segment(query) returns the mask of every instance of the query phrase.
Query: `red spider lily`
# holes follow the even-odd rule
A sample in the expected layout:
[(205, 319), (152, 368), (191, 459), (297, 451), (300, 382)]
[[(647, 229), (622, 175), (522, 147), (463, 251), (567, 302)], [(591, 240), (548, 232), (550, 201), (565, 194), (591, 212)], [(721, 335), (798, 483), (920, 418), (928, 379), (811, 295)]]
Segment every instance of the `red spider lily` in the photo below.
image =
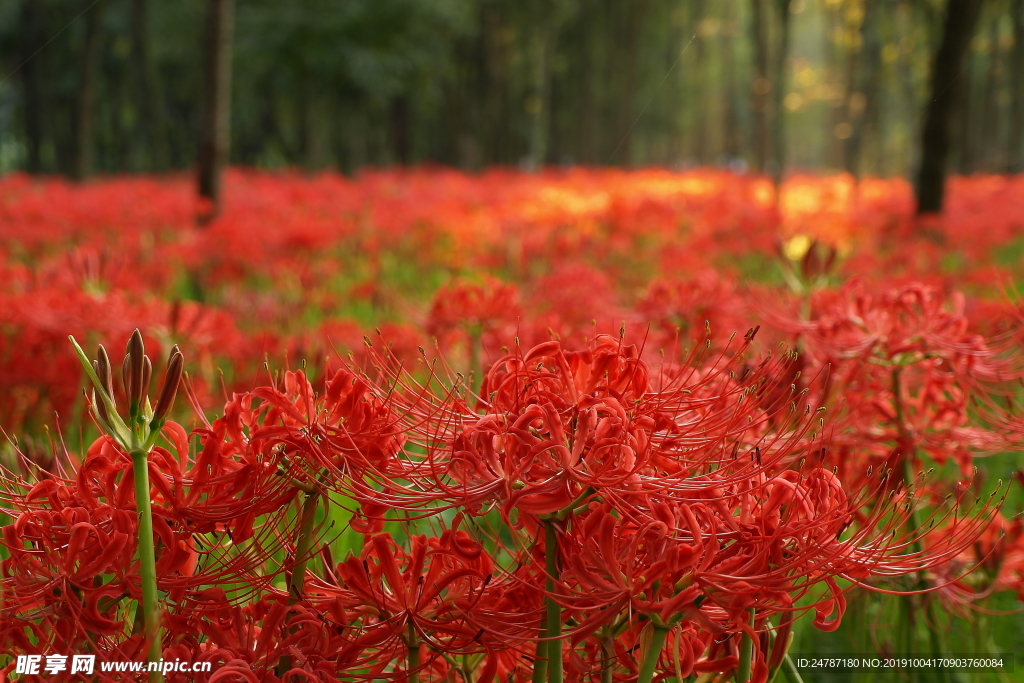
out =
[[(116, 637), (125, 629), (123, 599), (139, 600), (139, 565), (135, 557), (138, 534), (131, 460), (105, 436), (93, 445), (73, 480), (49, 478), (31, 487), (21, 482), (8, 480), (7, 512), (17, 520), (4, 528), (4, 544), (11, 556), (5, 562), (5, 590), (12, 598), (5, 603), (5, 623), (10, 629), (36, 628), (35, 615), (51, 626), (45, 637), (46, 642), (66, 644), (93, 642), (97, 636)], [(259, 564), (274, 545), (271, 533), (252, 526), (254, 518), (274, 512), (294, 494), (276, 497), (270, 492), (231, 486), (231, 478), (200, 469), (180, 471), (178, 458), (186, 457), (187, 450), (175, 457), (157, 447), (150, 462), (157, 544), (156, 568), (158, 585), (176, 601), (187, 600), (190, 589), (230, 576), (244, 576), (254, 564)], [(208, 545), (206, 534), (234, 530), (236, 541), (253, 540), (250, 547), (234, 558)], [(185, 436), (180, 427), (170, 422), (168, 430)]]
[(892, 361), (922, 356), (944, 359), (949, 365), (948, 372), (967, 373), (984, 380), (1000, 380), (1013, 378), (1019, 369), (1000, 356), (1002, 351), (971, 330), (964, 314), (965, 298), (960, 292), (945, 297), (934, 288), (915, 283), (876, 296), (869, 291), (863, 281), (855, 280), (817, 304), (811, 322), (785, 322), (791, 330), (807, 336), (811, 353), (839, 359), (874, 356)]
[(655, 349), (681, 349), (704, 341), (708, 328), (712, 331), (717, 339), (727, 338), (730, 334), (745, 327), (749, 317), (745, 314), (746, 302), (738, 293), (735, 282), (720, 275), (715, 271), (705, 270), (691, 280), (655, 280), (650, 283), (643, 297), (635, 306), (642, 319), (653, 324), (654, 334), (648, 343)]
[[(577, 622), (568, 655), (601, 632), (642, 617), (682, 634), (688, 627), (717, 634), (744, 633), (757, 642), (775, 615), (785, 630), (798, 615), (797, 601), (814, 592), (815, 625), (828, 631), (838, 627), (846, 605), (837, 577), (859, 582), (874, 575), (902, 575), (941, 565), (960, 553), (984, 527), (987, 517), (956, 518), (922, 550), (923, 528), (905, 531), (917, 502), (904, 495), (884, 497), (889, 476), (879, 477), (850, 497), (834, 473), (805, 461), (819, 462), (824, 443), (810, 431), (813, 415), (793, 387), (788, 407), (778, 400), (771, 377), (785, 368), (785, 360), (743, 366), (743, 351), (688, 369), (670, 365), (656, 373), (640, 359), (638, 350), (610, 337), (598, 337), (585, 352), (565, 352), (558, 341), (495, 362), (485, 379), (478, 404), (481, 414), (470, 413), (455, 393), (438, 395), (380, 361), (381, 370), (391, 373), (393, 412), (425, 454), (408, 456), (407, 486), (360, 492), (379, 503), (406, 509), (427, 505), (455, 505), (479, 517), (495, 504), (519, 531), (517, 537), (537, 574), (555, 582), (546, 595)], [(556, 527), (556, 574), (540, 569), (540, 557), (550, 557), (550, 541), (529, 540), (541, 527)], [(731, 653), (710, 648), (693, 656), (693, 666), (719, 666), (738, 651), (735, 643)], [(763, 646), (754, 659), (756, 677), (767, 676), (770, 648)], [(753, 627), (748, 622), (751, 608), (758, 616)], [(782, 417), (783, 406), (795, 417)]]
[(551, 339), (553, 334), (573, 350), (586, 346), (585, 341), (603, 333), (611, 333), (620, 328), (622, 321), (636, 318), (632, 313), (618, 304), (620, 298), (608, 273), (584, 263), (556, 259), (552, 272), (538, 278), (524, 294), (529, 315), (525, 316), (525, 323), (518, 332), (525, 345), (530, 346)]
[[(655, 383), (637, 348), (610, 337), (599, 337), (583, 352), (567, 352), (555, 341), (540, 344), (525, 354), (511, 354), (494, 364), (481, 389), (480, 414), (468, 411), (463, 404), (420, 386), (399, 371), (392, 378), (403, 388), (390, 393), (396, 417), (426, 450), (426, 456), (406, 455), (417, 463), (405, 475), (417, 483), (405, 492), (381, 492), (380, 500), (407, 507), (442, 500), (466, 506), (499, 501), (508, 516), (513, 508), (530, 516), (553, 514), (596, 489), (618, 496), (649, 486), (662, 490), (672, 485), (662, 466), (682, 480), (717, 459), (729, 460), (722, 443), (743, 434), (765, 451), (765, 462), (773, 462), (783, 450), (782, 440), (763, 440), (764, 417), (753, 418), (761, 410), (756, 400), (743, 401), (749, 391), (762, 392), (771, 384), (772, 362), (743, 370), (744, 382), (728, 377), (730, 360), (699, 370), (667, 369)], [(687, 457), (666, 457), (667, 450), (685, 447)]]
[[(798, 599), (809, 595), (819, 629), (837, 627), (846, 605), (836, 578), (862, 582), (873, 576), (919, 572), (954, 558), (982, 532), (985, 515), (939, 518), (940, 537), (917, 530), (902, 534), (914, 503), (903, 493), (862, 509), (877, 492), (847, 493), (832, 472), (799, 461), (821, 449), (795, 391), (788, 409), (797, 417), (769, 420), (781, 407), (766, 398), (786, 358), (754, 365), (740, 352), (688, 368), (670, 365), (655, 372), (623, 341), (601, 336), (581, 352), (568, 352), (552, 341), (493, 365), (474, 414), (455, 390), (437, 394), (400, 371), (386, 390), (346, 369), (335, 374), (318, 396), (302, 372), (285, 373), (279, 382), (231, 398), (222, 417), (194, 431), (199, 448), (192, 456), (184, 430), (172, 422), (164, 427), (169, 449), (156, 447), (149, 460), (156, 535), (158, 586), (167, 593), (164, 652), (219, 662), (227, 675), (272, 680), (301, 675), (326, 680), (343, 671), (362, 677), (519, 679), (560, 652), (572, 678), (670, 667), (690, 671), (726, 671), (738, 665), (739, 637), (754, 644), (753, 680), (763, 680), (778, 657), (761, 634), (793, 623)], [(34, 486), (10, 480), (6, 508), (17, 520), (5, 529), (5, 606), (4, 648), (13, 651), (43, 642), (135, 657), (143, 643), (131, 630), (123, 601), (137, 599), (138, 572), (131, 540), (137, 537), (130, 460), (112, 438), (96, 441), (73, 477), (54, 477)], [(335, 564), (318, 544), (315, 508), (321, 487), (347, 492), (360, 503), (367, 540), (360, 555)], [(489, 554), (457, 521), (444, 528), (442, 510), (459, 506), (472, 526), (492, 503), (517, 522), (509, 543)], [(408, 549), (382, 530), (385, 508), (431, 516), (444, 530), (433, 538), (409, 533)], [(576, 622), (565, 635), (537, 628), (543, 599), (559, 620)], [(309, 562), (322, 555), (322, 572)]]
[[(352, 660), (364, 663), (377, 673), (389, 660), (423, 644), (434, 651), (459, 656), (481, 651), (481, 628), (473, 623), (473, 612), (477, 604), (483, 599), (492, 575), (462, 563), (458, 555), (449, 551), (442, 544), (444, 539), (430, 541), (424, 536), (413, 536), (409, 553), (397, 547), (389, 536), (378, 534), (369, 539), (360, 558), (350, 558), (330, 570), (331, 580), (315, 580), (310, 586), (311, 604), (336, 617), (338, 626), (351, 632), (348, 648)], [(411, 669), (420, 665), (410, 663)]]
[(867, 466), (902, 468), (907, 459), (916, 467), (921, 452), (940, 464), (953, 457), (967, 476), (973, 469), (973, 457), (1009, 448), (1013, 440), (988, 427), (1011, 424), (1005, 409), (991, 398), (1004, 393), (1006, 384), (1021, 375), (1021, 364), (1015, 353), (1009, 352), (1003, 340), (990, 341), (973, 331), (963, 313), (964, 297), (956, 293), (946, 298), (937, 290), (918, 283), (873, 295), (863, 282), (853, 282), (837, 292), (820, 292), (812, 302), (811, 320), (803, 322), (775, 317), (772, 323), (798, 335), (800, 345), (806, 347), (806, 371), (827, 370), (829, 378), (822, 400), (831, 401), (833, 396), (843, 396), (832, 446), (844, 478), (867, 470)]
[(503, 341), (514, 334), (523, 315), (519, 302), (518, 289), (513, 285), (506, 284), (494, 278), (488, 277), (479, 283), (460, 281), (438, 290), (431, 305), (426, 324), (427, 333), (438, 338), (446, 349), (454, 334), (463, 337), (468, 357), (468, 369), (478, 377), (482, 371), (482, 354), (493, 355)]

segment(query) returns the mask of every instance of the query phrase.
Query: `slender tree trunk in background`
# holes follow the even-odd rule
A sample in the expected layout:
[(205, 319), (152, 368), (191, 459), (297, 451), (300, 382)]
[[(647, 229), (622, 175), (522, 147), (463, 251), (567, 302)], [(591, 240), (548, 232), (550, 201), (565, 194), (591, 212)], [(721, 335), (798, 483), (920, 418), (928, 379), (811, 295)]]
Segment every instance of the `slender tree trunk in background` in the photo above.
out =
[(621, 69), (621, 88), (618, 93), (614, 125), (610, 130), (608, 141), (613, 151), (611, 156), (602, 162), (629, 166), (632, 162), (632, 144), (634, 123), (636, 122), (636, 74), (641, 30), (644, 24), (649, 6), (649, 0), (636, 0), (626, 6), (626, 17), (621, 17), (623, 37), (620, 43), (620, 58), (613, 68), (617, 71)]
[(596, 164), (599, 156), (598, 130), (599, 130), (597, 99), (595, 92), (595, 77), (596, 65), (590, 54), (592, 49), (591, 41), (584, 39), (582, 47), (583, 54), (587, 56), (583, 61), (583, 71), (580, 94), (580, 101), (581, 119), (579, 123), (579, 161), (590, 164)]
[(974, 27), (981, 10), (982, 0), (948, 0), (941, 42), (934, 58), (931, 75), (930, 95), (925, 113), (925, 120), (921, 143), (922, 152), (917, 185), (917, 215), (942, 211), (946, 170), (950, 148), (952, 116), (962, 91), (957, 82), (963, 68)]
[(851, 49), (847, 80), (846, 95), (843, 102), (846, 113), (846, 120), (850, 125), (850, 135), (845, 141), (843, 152), (843, 169), (856, 179), (860, 177), (860, 156), (863, 140), (869, 102), (877, 98), (880, 60), (882, 48), (878, 30), (878, 3), (869, 2), (864, 4), (864, 11), (858, 31), (861, 37), (859, 49)]
[(996, 172), (1005, 166), (1005, 150), (1001, 133), (1001, 120), (998, 93), (1003, 70), (1002, 50), (999, 44), (999, 17), (995, 16), (989, 24), (989, 38), (988, 67), (986, 73), (982, 99), (981, 122), (979, 133), (980, 170), (986, 173)]
[(1014, 41), (1009, 72), (1011, 97), (1011, 117), (1009, 135), (1009, 152), (1007, 162), (1007, 172), (1018, 173), (1024, 171), (1024, 152), (1021, 147), (1024, 142), (1024, 0), (1013, 0), (1011, 11)]
[[(528, 119), (528, 170), (535, 172), (542, 168), (546, 160), (548, 142), (547, 138), (550, 109), (550, 64), (554, 38), (553, 22), (548, 12), (542, 12), (542, 26), (534, 28), (529, 47), (530, 58), (532, 62), (530, 92), (524, 104)], [(544, 3), (545, 8), (549, 10), (548, 3)]]
[[(889, 165), (887, 173), (912, 176), (920, 166), (921, 150), (919, 144), (914, 144), (921, 134), (922, 129), (919, 116), (908, 116), (904, 119), (909, 121), (908, 132), (910, 139), (905, 147), (906, 153), (902, 156), (907, 159), (901, 163), (897, 155), (888, 156)], [(897, 58), (896, 69), (905, 109), (908, 114), (919, 112), (921, 105), (914, 86), (913, 67), (910, 55), (900, 50)], [(913, 29), (913, 6), (909, 0), (897, 0), (895, 21), (898, 28), (898, 38), (909, 38)]]
[[(856, 27), (856, 35), (861, 37), (861, 42), (848, 46), (844, 91), (841, 109), (843, 113), (843, 122), (849, 126), (849, 137), (841, 140), (841, 151), (842, 167), (847, 173), (856, 176), (855, 164), (851, 153), (853, 145), (853, 141), (862, 111), (862, 102), (863, 94), (860, 90), (861, 82), (861, 64), (863, 49), (863, 28), (864, 20), (861, 25)], [(865, 19), (869, 7), (865, 7)]]
[(861, 27), (862, 43), (855, 66), (851, 71), (846, 103), (847, 119), (852, 128), (851, 135), (846, 142), (844, 153), (844, 166), (846, 171), (856, 179), (860, 177), (861, 160), (865, 137), (869, 128), (876, 123), (878, 107), (881, 47), (879, 28), (878, 2), (865, 2), (865, 9)]
[(329, 118), (329, 104), (322, 91), (314, 85), (308, 85), (303, 97), (302, 128), (303, 137), (302, 141), (302, 162), (305, 169), (310, 172), (322, 170), (330, 164), (330, 152), (331, 148)]
[[(663, 144), (658, 145), (657, 163), (669, 166), (676, 164), (685, 156), (686, 151), (688, 114), (690, 109), (689, 104), (691, 100), (702, 101), (693, 88), (689, 87), (690, 75), (682, 59), (683, 49), (695, 29), (699, 26), (699, 22), (689, 17), (685, 17), (682, 8), (665, 5), (660, 8), (664, 14), (664, 22), (672, 26), (671, 39), (666, 41), (663, 61), (665, 72), (672, 77), (671, 81), (666, 81), (664, 100), (668, 111), (672, 112), (670, 122), (665, 131), (665, 140)], [(679, 30), (674, 30), (678, 23)]]
[(499, 10), (490, 3), (481, 3), (481, 10), (484, 35), (484, 47), (486, 55), (485, 71), (486, 87), (485, 92), (486, 100), (483, 106), (483, 118), (488, 126), (484, 148), (484, 157), (491, 163), (506, 163), (508, 158), (507, 145), (508, 127), (507, 123), (508, 111), (509, 50), (505, 39), (507, 18)]
[[(132, 141), (131, 166), (137, 171), (145, 169), (163, 170), (168, 167), (168, 143), (162, 91), (150, 51), (149, 12), (149, 0), (131, 0), (129, 21), (130, 25), (134, 106), (138, 114)], [(144, 160), (148, 141), (148, 164)]]
[(197, 217), (200, 223), (208, 222), (219, 213), (221, 206), (221, 190), (223, 170), (228, 160), (230, 136), (231, 70), (234, 17), (234, 0), (207, 0), (203, 97), (198, 156), (198, 195), (208, 202)]
[[(731, 162), (739, 158), (742, 145), (737, 100), (735, 68), (735, 50), (734, 37), (727, 34), (727, 30), (722, 30), (719, 44), (722, 63), (722, 78), (723, 84), (722, 95), (724, 99), (723, 144), (723, 150)], [(723, 22), (723, 27), (730, 27), (735, 19), (732, 9), (733, 5), (729, 3), (724, 11)]]
[(411, 159), (410, 131), (409, 98), (403, 94), (392, 99), (389, 114), (389, 125), (393, 159), (402, 166), (409, 166)]
[[(692, 47), (694, 54), (693, 97), (692, 102), (696, 104), (697, 115), (695, 120), (694, 149), (694, 155), (699, 165), (705, 165), (709, 162), (708, 118), (709, 102), (707, 80), (706, 74), (707, 68), (707, 50), (704, 37), (701, 33), (702, 25), (706, 15), (704, 0), (694, 0), (692, 22), (693, 30), (690, 35), (694, 36)], [(684, 35), (684, 41), (691, 37)]]
[(102, 16), (105, 4), (104, 0), (99, 0), (86, 14), (86, 33), (80, 66), (80, 79), (75, 108), (75, 120), (73, 174), (76, 180), (85, 180), (93, 174), (94, 168), (96, 140), (95, 131), (96, 99), (99, 74), (99, 60), (103, 35)]
[(789, 51), (791, 24), (790, 0), (776, 0), (776, 8), (779, 24), (779, 31), (778, 52), (776, 59), (773, 87), (774, 100), (772, 110), (773, 148), (774, 165), (772, 169), (773, 180), (777, 191), (776, 197), (783, 180), (786, 161), (785, 120), (784, 110), (785, 82), (785, 69)]
[(752, 84), (753, 110), (753, 167), (755, 171), (762, 172), (766, 169), (769, 153), (769, 139), (768, 122), (769, 96), (772, 86), (769, 77), (769, 60), (767, 26), (767, 19), (764, 12), (764, 3), (768, 0), (752, 0), (752, 40), (754, 48), (754, 58), (755, 78)]
[(953, 125), (960, 128), (955, 130), (956, 138), (956, 144), (951, 143), (951, 152), (958, 151), (956, 170), (960, 175), (971, 175), (975, 170), (977, 128), (975, 112), (976, 107), (973, 96), (974, 86), (973, 61), (968, 53), (966, 57), (968, 62), (962, 73), (959, 86), (964, 94), (954, 108), (953, 115)]
[(537, 4), (535, 18), (540, 20), (540, 27), (535, 26), (530, 48), (533, 61), (531, 90), (526, 106), (529, 117), (528, 152), (530, 170), (539, 170), (546, 161), (549, 153), (549, 137), (551, 110), (552, 63), (556, 52), (559, 31), (568, 17), (570, 6), (565, 0), (541, 0)]
[[(822, 51), (824, 55), (824, 78), (828, 86), (837, 87), (840, 80), (841, 60), (840, 49), (833, 35), (844, 30), (845, 25), (840, 6), (832, 3), (825, 3), (823, 14), (824, 31), (822, 31), (823, 43)], [(834, 133), (845, 120), (846, 112), (842, 105), (842, 101), (836, 102), (829, 97), (828, 104), (828, 119), (823, 154), (824, 164), (829, 170), (843, 167), (843, 141), (837, 138)]]
[(32, 174), (42, 173), (43, 117), (41, 62), (35, 53), (40, 49), (42, 42), (43, 4), (37, 0), (24, 0), (21, 10), (22, 27), (19, 56), (24, 103), (24, 123), (27, 146), (27, 171)]

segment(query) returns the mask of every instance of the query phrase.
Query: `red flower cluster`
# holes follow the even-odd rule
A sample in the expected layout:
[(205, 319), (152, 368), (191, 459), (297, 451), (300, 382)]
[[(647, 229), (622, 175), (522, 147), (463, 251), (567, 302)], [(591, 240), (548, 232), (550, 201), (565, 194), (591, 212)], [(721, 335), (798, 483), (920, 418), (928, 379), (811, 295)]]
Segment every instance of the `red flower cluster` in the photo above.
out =
[[(763, 683), (783, 659), (793, 620), (810, 609), (820, 629), (835, 629), (846, 607), (840, 578), (857, 583), (934, 568), (962, 554), (985, 528), (993, 511), (940, 518), (941, 534), (907, 526), (912, 510), (905, 493), (880, 498), (884, 475), (851, 490), (817, 458), (824, 445), (819, 413), (796, 388), (778, 392), (793, 356), (754, 358), (754, 331), (724, 355), (704, 357), (698, 348), (686, 363), (651, 366), (619, 338), (600, 336), (578, 352), (553, 341), (507, 355), (492, 366), (475, 401), (431, 371), (417, 381), (392, 354), (371, 349), (380, 384), (347, 368), (336, 372), (317, 394), (301, 370), (230, 398), (221, 417), (188, 433), (171, 421), (146, 460), (125, 451), (108, 403), (95, 414), (113, 431), (95, 442), (77, 468), (31, 482), (7, 475), (3, 508), (15, 520), (4, 528), (2, 651), (57, 651), (93, 652), (105, 659), (141, 659), (149, 649), (140, 611), (145, 599), (145, 559), (136, 553), (144, 503), (151, 506), (162, 657), (215, 663), (208, 680), (336, 680), (338, 675), (409, 680), (529, 680), (539, 666), (570, 681), (651, 679), (652, 674), (735, 671)], [(148, 380), (139, 341), (130, 345), (124, 372), (133, 417)], [(338, 561), (332, 553), (339, 507), (349, 506), (351, 530), (363, 535), (362, 550)], [(151, 500), (139, 500), (134, 466), (147, 464)], [(108, 360), (101, 352), (98, 374), (103, 385)]]

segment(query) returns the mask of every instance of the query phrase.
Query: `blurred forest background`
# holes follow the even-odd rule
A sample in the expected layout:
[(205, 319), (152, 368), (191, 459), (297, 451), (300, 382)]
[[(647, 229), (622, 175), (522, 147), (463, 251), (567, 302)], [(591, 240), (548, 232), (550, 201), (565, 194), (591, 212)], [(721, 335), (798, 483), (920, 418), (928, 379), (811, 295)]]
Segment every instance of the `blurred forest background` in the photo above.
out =
[[(1024, 0), (345, 0), (174, 0), (4, 0), (0, 10), (0, 173), (16, 170), (76, 176), (193, 168), (199, 159), (204, 128), (219, 127), (230, 163), (266, 167), (338, 168), (348, 173), (367, 165), (438, 163), (473, 170), (489, 165), (716, 165), (778, 174), (781, 169), (847, 171), (856, 175), (913, 176), (920, 160), (928, 102), (950, 96), (948, 170), (961, 173), (1020, 171), (1024, 160)], [(966, 41), (963, 57), (937, 88), (930, 73), (948, 24)], [(203, 113), (218, 89), (229, 93), (229, 113)], [(967, 14), (951, 23), (947, 19), (958, 5)]]

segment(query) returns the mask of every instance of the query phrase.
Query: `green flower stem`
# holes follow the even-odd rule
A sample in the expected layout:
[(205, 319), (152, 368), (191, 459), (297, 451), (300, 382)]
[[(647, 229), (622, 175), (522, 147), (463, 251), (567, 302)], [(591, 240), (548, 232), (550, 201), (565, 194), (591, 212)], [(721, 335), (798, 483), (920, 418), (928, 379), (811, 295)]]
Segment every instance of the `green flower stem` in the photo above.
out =
[[(740, 645), (739, 662), (737, 672), (736, 683), (747, 683), (750, 678), (751, 667), (754, 643), (752, 637), (745, 632), (743, 632)], [(754, 628), (756, 613), (754, 608), (750, 608), (749, 612), (750, 616), (750, 628)]]
[(668, 632), (668, 628), (652, 625), (653, 631), (650, 643), (644, 653), (639, 672), (637, 683), (651, 683), (653, 678), (659, 657), (665, 644)]
[[(532, 683), (546, 683), (547, 679), (549, 650), (546, 641), (538, 640), (534, 660)], [(546, 636), (546, 627), (543, 635)]]
[(790, 683), (804, 683), (802, 678), (800, 675), (798, 670), (789, 654), (787, 653), (784, 658), (781, 668), (788, 679)]
[(561, 611), (559, 605), (551, 597), (555, 589), (555, 583), (558, 573), (558, 564), (557, 560), (558, 546), (557, 530), (553, 521), (546, 520), (542, 522), (545, 532), (545, 557), (547, 577), (546, 586), (546, 618), (545, 627), (536, 651), (532, 683), (562, 683), (563, 675), (561, 652)]
[[(142, 584), (142, 594), (143, 628), (145, 639), (149, 646), (148, 661), (159, 661), (162, 657), (162, 648), (160, 628), (160, 607), (157, 588), (153, 523), (148, 467), (148, 453), (144, 450), (132, 450), (132, 456), (137, 511), (139, 523), (138, 546)], [(158, 671), (150, 676), (151, 681), (162, 680), (162, 676)]]
[[(906, 425), (901, 392), (900, 369), (894, 369), (892, 373), (892, 384), (894, 415), (900, 441), (910, 444), (912, 437)], [(927, 596), (922, 594), (921, 598), (925, 603), (925, 615), (928, 622), (929, 642), (932, 657), (943, 658), (943, 649), (939, 638), (937, 618), (932, 601), (928, 600)], [(903, 474), (905, 487), (910, 491), (915, 479), (911, 460), (916, 454), (916, 443), (908, 452), (903, 454)], [(920, 527), (917, 508), (912, 499), (907, 524), (909, 534), (916, 534)], [(915, 590), (923, 590), (927, 588), (927, 583), (922, 572), (918, 572)], [(916, 554), (921, 551), (921, 540), (918, 536), (912, 543), (911, 550)], [(943, 682), (947, 681), (947, 673), (940, 669), (939, 680)], [(905, 601), (911, 600), (912, 596), (903, 596)]]
[(563, 677), (563, 671), (561, 647), (561, 609), (557, 602), (551, 597), (555, 590), (555, 582), (558, 576), (558, 544), (557, 531), (554, 523), (548, 521), (545, 525), (545, 549), (546, 571), (548, 576), (546, 588), (548, 593), (546, 600), (547, 610), (547, 618), (546, 637), (551, 639), (548, 643), (548, 683), (562, 683)]
[(306, 570), (310, 556), (310, 551), (314, 537), (313, 532), (320, 495), (318, 491), (314, 490), (305, 495), (301, 512), (301, 523), (298, 540), (294, 557), (295, 563), (292, 568), (289, 584), (289, 604), (294, 604), (302, 600)]
[(469, 370), (470, 374), (469, 387), (470, 391), (477, 392), (482, 388), (482, 362), (481, 364), (482, 331), (477, 326), (468, 331), (469, 338), (470, 366)]
[[(301, 517), (300, 528), (295, 551), (292, 559), (295, 563), (292, 567), (288, 583), (289, 601), (290, 606), (296, 604), (302, 600), (306, 570), (310, 556), (310, 551), (314, 538), (314, 529), (317, 509), (320, 497), (319, 489), (315, 488), (306, 493), (300, 513)], [(291, 667), (291, 657), (286, 654), (278, 661), (277, 674), (282, 677)], [(285, 626), (286, 632), (289, 627)]]
[(421, 665), (420, 650), (420, 641), (411, 623), (406, 628), (408, 634), (407, 639), (408, 656), (407, 669), (407, 679), (408, 683), (419, 683), (419, 670)]
[(611, 636), (601, 639), (602, 652), (601, 671), (601, 683), (613, 683), (614, 674), (615, 650), (614, 640)]

